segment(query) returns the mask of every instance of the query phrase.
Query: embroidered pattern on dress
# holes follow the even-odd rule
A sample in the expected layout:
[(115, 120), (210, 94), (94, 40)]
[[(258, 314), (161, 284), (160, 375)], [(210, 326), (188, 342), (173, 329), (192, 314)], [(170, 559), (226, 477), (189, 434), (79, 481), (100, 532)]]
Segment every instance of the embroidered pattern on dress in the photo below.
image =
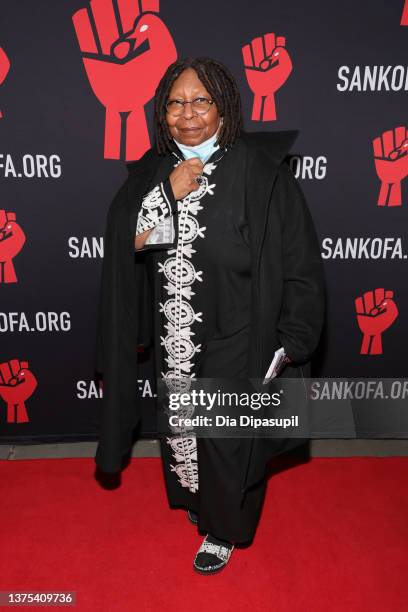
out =
[(220, 560), (224, 562), (228, 561), (231, 555), (234, 545), (230, 548), (225, 546), (212, 543), (207, 541), (207, 535), (197, 552), (196, 559), (199, 553), (209, 553), (217, 556)]
[[(202, 312), (195, 312), (190, 301), (195, 294), (193, 290), (194, 283), (203, 281), (203, 271), (197, 270), (193, 261), (193, 255), (196, 251), (193, 245), (194, 241), (205, 236), (206, 227), (201, 226), (197, 217), (202, 207), (199, 201), (207, 194), (214, 195), (215, 183), (211, 184), (208, 179), (216, 167), (214, 161), (204, 165), (200, 188), (191, 192), (183, 199), (177, 202), (178, 211), (179, 237), (176, 248), (167, 250), (168, 257), (163, 264), (159, 264), (159, 273), (163, 273), (167, 282), (164, 286), (169, 298), (163, 303), (159, 304), (160, 312), (164, 314), (166, 321), (164, 327), (168, 333), (165, 337), (161, 336), (161, 343), (166, 353), (165, 361), (169, 370), (161, 373), (170, 392), (186, 393), (190, 389), (191, 381), (196, 376), (193, 371), (195, 355), (201, 351), (201, 344), (195, 344), (193, 338), (195, 333), (192, 329), (193, 322), (203, 323)], [(199, 487), (196, 436), (189, 427), (169, 427), (175, 435), (166, 439), (171, 448), (176, 464), (171, 466), (171, 471), (175, 472), (182, 487), (188, 487), (191, 493), (196, 493)], [(190, 404), (178, 410), (178, 417), (190, 417), (194, 412), (194, 406)], [(183, 161), (180, 157), (174, 168)]]
[(142, 201), (142, 205), (138, 215), (136, 234), (137, 235), (155, 227), (160, 221), (172, 214), (171, 206), (163, 186), (163, 183), (161, 182), (145, 195)]

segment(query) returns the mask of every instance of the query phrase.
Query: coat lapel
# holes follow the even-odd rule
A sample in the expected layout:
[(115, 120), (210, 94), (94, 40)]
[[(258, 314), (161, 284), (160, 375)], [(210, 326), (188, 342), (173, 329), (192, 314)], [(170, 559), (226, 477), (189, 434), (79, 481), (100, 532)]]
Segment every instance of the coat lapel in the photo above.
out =
[(246, 179), (248, 206), (248, 218), (254, 239), (255, 250), (253, 254), (258, 261), (261, 252), (263, 235), (266, 228), (266, 215), (278, 169), (280, 164), (288, 153), (298, 135), (297, 129), (292, 131), (264, 132), (244, 133), (242, 137), (247, 146), (247, 175)]

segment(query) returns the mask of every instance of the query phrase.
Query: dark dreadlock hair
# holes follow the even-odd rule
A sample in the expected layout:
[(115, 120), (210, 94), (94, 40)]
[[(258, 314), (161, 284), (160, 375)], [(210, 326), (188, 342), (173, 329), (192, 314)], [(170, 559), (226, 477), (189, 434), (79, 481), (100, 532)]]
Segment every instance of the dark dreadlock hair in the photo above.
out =
[(178, 150), (167, 127), (165, 105), (168, 99), (169, 93), (174, 82), (183, 71), (192, 67), (216, 104), (219, 115), (224, 117), (217, 140), (220, 147), (231, 146), (240, 134), (243, 124), (240, 94), (235, 80), (232, 74), (226, 66), (217, 60), (207, 57), (188, 57), (178, 60), (169, 66), (160, 81), (155, 93), (154, 114), (154, 120), (156, 136), (156, 146), (159, 154)]

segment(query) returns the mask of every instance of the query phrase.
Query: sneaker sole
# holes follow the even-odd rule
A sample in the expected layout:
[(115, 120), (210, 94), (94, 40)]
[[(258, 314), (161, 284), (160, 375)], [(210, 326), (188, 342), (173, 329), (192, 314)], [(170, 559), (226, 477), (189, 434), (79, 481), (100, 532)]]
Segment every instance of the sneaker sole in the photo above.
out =
[(193, 562), (193, 569), (198, 573), (202, 575), (208, 575), (215, 574), (221, 571), (226, 567), (227, 563), (226, 563), (220, 567), (212, 570), (206, 570), (198, 568)]

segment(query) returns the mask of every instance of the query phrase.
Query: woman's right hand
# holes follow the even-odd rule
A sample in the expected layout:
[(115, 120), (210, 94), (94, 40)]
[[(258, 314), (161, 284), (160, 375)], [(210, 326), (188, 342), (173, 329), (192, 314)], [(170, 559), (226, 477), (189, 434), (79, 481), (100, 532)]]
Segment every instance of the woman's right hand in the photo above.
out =
[(191, 191), (197, 190), (200, 186), (195, 179), (197, 176), (201, 175), (204, 166), (199, 157), (194, 157), (182, 162), (173, 170), (169, 176), (169, 178), (174, 196), (176, 200), (184, 199)]

